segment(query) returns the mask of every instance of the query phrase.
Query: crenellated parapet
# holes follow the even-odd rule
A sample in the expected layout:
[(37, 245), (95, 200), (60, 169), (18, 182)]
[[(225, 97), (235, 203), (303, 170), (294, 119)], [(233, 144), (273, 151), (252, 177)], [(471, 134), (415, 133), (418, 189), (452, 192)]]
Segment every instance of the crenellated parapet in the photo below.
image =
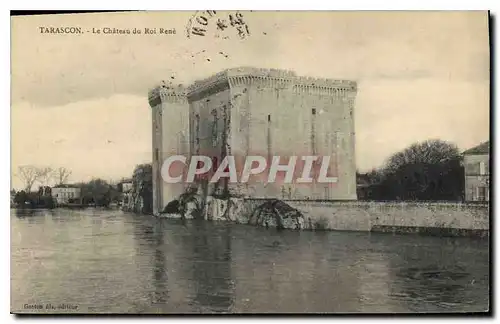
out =
[(187, 92), (187, 96), (190, 101), (198, 99), (210, 94), (215, 93), (229, 89), (229, 84), (227, 74), (227, 70), (225, 70), (205, 79), (195, 81), (193, 84), (188, 87)]
[(186, 97), (187, 91), (186, 87), (181, 84), (175, 84), (162, 82), (161, 84), (155, 87), (148, 92), (148, 100), (151, 107), (153, 108), (157, 106), (163, 102), (180, 103), (184, 103), (187, 99)]
[(297, 74), (293, 71), (289, 70), (275, 69), (255, 68), (251, 67), (240, 67), (238, 68), (234, 68), (226, 70), (227, 74), (231, 77), (246, 76), (257, 77), (276, 78), (280, 79), (281, 78), (296, 78)]
[(304, 76), (298, 76), (294, 71), (275, 69), (268, 69), (248, 67), (239, 67), (225, 70), (205, 79), (197, 81), (187, 88), (187, 95), (190, 100), (195, 100), (208, 94), (224, 90), (233, 87), (244, 86), (254, 84), (260, 88), (281, 89), (289, 89), (300, 94), (306, 92), (313, 93), (344, 96), (347, 92), (357, 92), (357, 84), (355, 81), (308, 77)]
[(248, 67), (241, 67), (224, 70), (208, 78), (196, 81), (187, 88), (180, 84), (175, 85), (170, 82), (161, 84), (149, 91), (148, 100), (151, 107), (155, 107), (162, 102), (173, 102), (184, 103), (187, 99), (192, 100), (199, 98), (231, 88), (254, 85), (261, 89), (288, 89), (294, 93), (306, 93), (328, 95), (343, 97), (353, 96), (357, 91), (357, 82), (348, 80), (340, 80), (302, 76), (298, 76), (294, 71), (275, 69), (268, 69)]

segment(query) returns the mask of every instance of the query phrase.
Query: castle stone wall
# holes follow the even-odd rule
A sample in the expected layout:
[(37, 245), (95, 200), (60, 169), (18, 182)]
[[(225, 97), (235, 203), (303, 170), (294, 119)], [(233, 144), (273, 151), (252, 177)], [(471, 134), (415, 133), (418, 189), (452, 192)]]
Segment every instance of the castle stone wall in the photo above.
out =
[(178, 197), (183, 192), (185, 187), (183, 183), (173, 184), (168, 184), (161, 178), (161, 168), (164, 161), (168, 156), (175, 155), (182, 155), (186, 156), (189, 152), (189, 111), (185, 94), (185, 89), (182, 85), (163, 84), (150, 91), (149, 96), (149, 102), (152, 109), (153, 149), (152, 155), (153, 187), (153, 213), (157, 214), (162, 211), (168, 202)]
[[(237, 158), (238, 171), (241, 172), (244, 158), (249, 155), (255, 155), (267, 157), (269, 166), (272, 156), (282, 156), (281, 164), (285, 164), (288, 157), (309, 155), (330, 156), (330, 174), (338, 177), (338, 182), (334, 184), (268, 184), (255, 179), (248, 184), (238, 184), (230, 185), (230, 193), (240, 196), (278, 198), (345, 199), (356, 199), (355, 176), (354, 135), (353, 109), (357, 83), (350, 81), (298, 77), (294, 72), (289, 71), (247, 68), (238, 68), (224, 71), (204, 80), (195, 82), (189, 89), (191, 152), (215, 154), (221, 152), (219, 161), (223, 159), (224, 154), (231, 154)], [(213, 111), (225, 112), (223, 122), (214, 127)], [(222, 147), (214, 146), (212, 142), (213, 133), (217, 133)], [(262, 178), (267, 180), (267, 173), (263, 172)]]

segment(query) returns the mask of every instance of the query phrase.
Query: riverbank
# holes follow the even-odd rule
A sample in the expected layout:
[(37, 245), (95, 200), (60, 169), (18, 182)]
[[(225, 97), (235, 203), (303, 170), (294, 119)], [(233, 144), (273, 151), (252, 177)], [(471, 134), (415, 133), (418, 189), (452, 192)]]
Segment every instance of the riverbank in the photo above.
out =
[[(220, 199), (208, 196), (205, 202), (202, 214), (199, 216), (200, 208), (193, 203), (187, 203), (186, 218), (202, 217), (206, 220), (225, 221), (282, 229), (307, 230), (326, 230), (414, 234), (440, 236), (456, 236), (489, 237), (489, 204), (478, 204), (447, 202), (392, 202), (370, 201), (318, 201), (296, 200), (278, 200), (239, 198)], [(161, 216), (170, 218), (181, 217), (175, 214), (162, 214)]]

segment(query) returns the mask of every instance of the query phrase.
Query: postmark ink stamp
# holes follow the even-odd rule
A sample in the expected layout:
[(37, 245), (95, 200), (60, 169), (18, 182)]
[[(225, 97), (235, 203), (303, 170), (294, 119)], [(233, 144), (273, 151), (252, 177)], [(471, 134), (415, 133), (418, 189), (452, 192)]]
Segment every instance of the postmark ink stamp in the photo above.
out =
[(244, 14), (238, 11), (234, 12), (220, 12), (213, 10), (207, 10), (203, 11), (197, 11), (189, 20), (186, 26), (186, 34), (188, 38), (212, 36), (213, 37), (227, 39), (234, 35), (241, 39), (245, 39), (251, 35), (249, 27), (245, 18)]

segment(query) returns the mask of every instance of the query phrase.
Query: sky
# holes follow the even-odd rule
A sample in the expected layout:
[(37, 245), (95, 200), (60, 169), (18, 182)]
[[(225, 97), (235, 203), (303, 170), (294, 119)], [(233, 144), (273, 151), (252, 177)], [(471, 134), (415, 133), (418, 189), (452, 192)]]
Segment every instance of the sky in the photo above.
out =
[[(136, 164), (150, 162), (152, 157), (151, 112), (147, 99), (147, 91), (164, 79), (187, 84), (231, 67), (248, 66), (293, 70), (299, 75), (325, 78), (354, 80), (358, 82), (358, 92), (355, 105), (356, 161), (359, 170), (366, 171), (381, 166), (390, 155), (413, 143), (430, 139), (440, 139), (454, 143), (463, 151), (489, 139), (489, 41), (487, 12), (241, 12), (251, 34), (243, 40), (232, 27), (218, 33), (214, 26), (215, 19), (227, 17), (231, 12), (218, 12), (209, 22), (206, 36), (187, 36), (186, 27), (197, 13), (188, 11), (79, 14), (13, 17), (11, 21), (11, 144), (12, 188), (22, 188), (22, 181), (16, 176), (18, 165), (65, 167), (73, 171), (69, 182), (90, 180), (96, 176), (110, 181), (130, 176)], [(105, 28), (125, 29), (175, 29), (177, 34), (129, 35), (94, 34), (93, 30)], [(49, 34), (39, 32), (41, 27), (82, 27), (83, 34)]]

